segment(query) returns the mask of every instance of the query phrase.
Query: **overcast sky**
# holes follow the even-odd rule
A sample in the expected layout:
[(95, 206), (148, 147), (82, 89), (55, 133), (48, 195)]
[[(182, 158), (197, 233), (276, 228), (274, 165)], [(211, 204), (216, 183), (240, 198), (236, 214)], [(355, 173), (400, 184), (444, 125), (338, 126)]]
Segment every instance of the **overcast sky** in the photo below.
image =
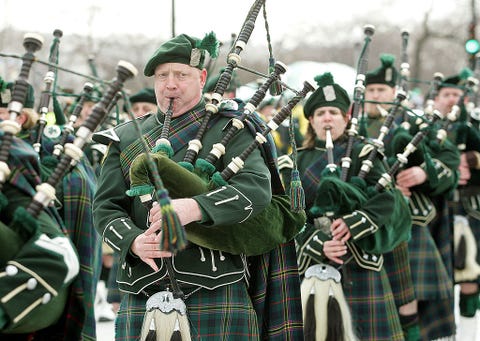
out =
[[(65, 37), (75, 33), (95, 36), (107, 36), (113, 33), (143, 34), (149, 37), (159, 36), (162, 40), (172, 34), (172, 0), (137, 0), (133, 1), (117, 0), (85, 0), (81, 1), (53, 0), (36, 1), (32, 0), (1, 0), (0, 5), (0, 29), (10, 26), (27, 31), (50, 34), (55, 29), (62, 29)], [(292, 31), (300, 32), (313, 23), (339, 25), (350, 18), (367, 14), (389, 18), (403, 28), (408, 28), (412, 21), (419, 20), (433, 2), (432, 17), (441, 16), (453, 11), (454, 7), (471, 0), (370, 0), (366, 1), (352, 0), (335, 0), (331, 1), (311, 0), (266, 0), (268, 21), (273, 41), (283, 39)], [(175, 28), (176, 34), (185, 33), (199, 37), (208, 32), (214, 30), (220, 40), (227, 41), (232, 33), (238, 33), (253, 0), (206, 0), (202, 1), (188, 0), (174, 0), (176, 21)], [(252, 39), (265, 39), (264, 21), (260, 12)]]

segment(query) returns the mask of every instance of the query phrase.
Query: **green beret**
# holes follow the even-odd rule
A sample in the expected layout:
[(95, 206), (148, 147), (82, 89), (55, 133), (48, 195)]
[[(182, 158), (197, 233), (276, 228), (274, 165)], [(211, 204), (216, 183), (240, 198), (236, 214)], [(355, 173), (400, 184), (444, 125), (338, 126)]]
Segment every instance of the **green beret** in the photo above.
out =
[(339, 85), (334, 82), (331, 72), (327, 72), (322, 75), (317, 76), (313, 79), (318, 83), (318, 87), (308, 98), (304, 106), (304, 116), (307, 118), (313, 115), (315, 110), (320, 107), (330, 106), (339, 108), (343, 113), (347, 113), (350, 105), (350, 99), (346, 91)]
[(156, 105), (157, 103), (155, 93), (153, 88), (145, 88), (140, 90), (140, 91), (133, 95), (129, 98), (131, 103), (144, 102), (146, 102), (151, 103)]
[(391, 87), (395, 87), (397, 82), (398, 75), (398, 71), (396, 69), (394, 65), (395, 60), (395, 56), (388, 54), (383, 54), (380, 56), (381, 66), (369, 72), (367, 71), (365, 85), (374, 84), (385, 84)]
[(473, 71), (467, 67), (466, 67), (461, 70), (459, 74), (453, 75), (448, 77), (443, 80), (439, 87), (439, 89), (446, 87), (455, 88), (463, 88), (465, 82), (468, 78), (473, 76)]
[(182, 34), (173, 38), (162, 44), (148, 61), (144, 69), (144, 75), (149, 77), (153, 75), (157, 66), (164, 63), (179, 63), (189, 65), (203, 70), (205, 59), (205, 51), (209, 52), (209, 53), (212, 58), (216, 58), (218, 54), (219, 43), (215, 36), (214, 32), (209, 32), (202, 40)]
[[(225, 69), (226, 68), (222, 68), (218, 74), (212, 77), (208, 77), (205, 85), (203, 89), (203, 93), (206, 93), (213, 92), (217, 83)], [(228, 86), (226, 90), (227, 92), (231, 92), (236, 91), (236, 90), (240, 85), (237, 74), (235, 71), (233, 71), (231, 79)]]
[[(11, 101), (13, 88), (14, 83), (10, 82), (4, 82), (0, 77), (0, 107), (8, 107), (9, 102)], [(24, 105), (22, 106), (25, 108), (33, 108), (34, 106), (34, 91), (33, 87), (29, 84), (28, 85), (28, 89)]]

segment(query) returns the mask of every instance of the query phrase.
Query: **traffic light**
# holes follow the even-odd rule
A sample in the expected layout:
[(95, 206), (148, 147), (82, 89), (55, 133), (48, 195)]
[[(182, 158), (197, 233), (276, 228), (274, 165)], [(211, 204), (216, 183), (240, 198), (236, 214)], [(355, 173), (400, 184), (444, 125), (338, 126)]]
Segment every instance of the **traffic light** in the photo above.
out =
[(472, 55), (474, 55), (478, 52), (480, 51), (480, 42), (476, 39), (468, 39), (465, 44), (465, 48), (466, 52)]

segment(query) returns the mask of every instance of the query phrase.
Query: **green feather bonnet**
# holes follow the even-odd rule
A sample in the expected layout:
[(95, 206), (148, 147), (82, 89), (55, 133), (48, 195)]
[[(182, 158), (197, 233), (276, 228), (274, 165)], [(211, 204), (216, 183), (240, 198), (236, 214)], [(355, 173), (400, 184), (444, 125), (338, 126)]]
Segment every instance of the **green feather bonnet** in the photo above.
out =
[(191, 37), (185, 34), (182, 34), (175, 37), (162, 44), (148, 61), (144, 69), (144, 75), (149, 77), (153, 75), (157, 66), (164, 63), (179, 63), (189, 65), (203, 70), (205, 59), (205, 50), (209, 53), (212, 58), (216, 58), (218, 55), (219, 43), (214, 32), (210, 32), (202, 39)]

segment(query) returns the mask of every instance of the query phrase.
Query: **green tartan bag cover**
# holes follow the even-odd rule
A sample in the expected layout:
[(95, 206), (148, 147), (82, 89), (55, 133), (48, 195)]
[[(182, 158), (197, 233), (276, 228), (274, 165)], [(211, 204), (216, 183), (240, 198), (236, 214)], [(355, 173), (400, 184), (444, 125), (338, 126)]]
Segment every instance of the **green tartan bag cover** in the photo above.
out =
[[(296, 213), (290, 210), (290, 198), (286, 195), (273, 195), (270, 204), (259, 214), (241, 223), (225, 226), (216, 226), (208, 227), (198, 223), (191, 223), (185, 226), (188, 240), (200, 246), (231, 253), (235, 255), (242, 254), (249, 256), (259, 255), (272, 250), (280, 244), (290, 241), (303, 227), (306, 221), (306, 215), (304, 211)], [(151, 155), (157, 165), (161, 179), (171, 198), (179, 198), (190, 197), (213, 190), (211, 182), (206, 181), (196, 174), (182, 167), (163, 153), (153, 153)], [(146, 155), (142, 153), (133, 161), (130, 170), (131, 187), (126, 193), (130, 196), (151, 194), (154, 189), (151, 183), (147, 164)]]

